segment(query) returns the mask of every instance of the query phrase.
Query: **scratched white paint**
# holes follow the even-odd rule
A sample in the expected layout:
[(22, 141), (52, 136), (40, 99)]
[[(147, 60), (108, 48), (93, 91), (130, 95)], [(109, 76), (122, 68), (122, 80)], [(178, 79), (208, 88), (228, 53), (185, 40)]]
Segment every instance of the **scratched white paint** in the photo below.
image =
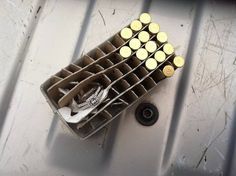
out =
[[(192, 158), (187, 164), (189, 168), (193, 168), (204, 169), (207, 173), (211, 171), (214, 173), (220, 173), (223, 169), (223, 164), (218, 163), (224, 163), (230, 138), (228, 141), (230, 131), (232, 124), (234, 104), (236, 96), (233, 92), (236, 87), (236, 66), (233, 64), (236, 56), (236, 45), (235, 41), (236, 21), (235, 6), (217, 3), (206, 3), (204, 8), (202, 20), (199, 27), (200, 33), (194, 55), (191, 74), (191, 79), (179, 127), (178, 139), (174, 149), (176, 157), (171, 158), (171, 162), (173, 162), (177, 156), (184, 155)], [(205, 156), (207, 160), (205, 163)]]
[[(44, 160), (47, 155), (47, 149), (45, 144), (50, 124), (53, 118), (53, 114), (42, 95), (39, 88), (40, 84), (48, 77), (62, 67), (70, 62), (81, 25), (87, 5), (86, 1), (53, 1), (47, 1), (43, 10), (39, 21), (28, 50), (25, 59), (13, 96), (4, 126), (1, 138), (1, 153), (0, 170), (1, 174), (18, 175), (22, 175), (26, 174), (33, 175), (45, 175), (50, 169), (53, 175), (59, 174), (58, 169), (52, 170), (50, 165)], [(5, 67), (10, 67), (11, 66), (6, 64)], [(25, 9), (19, 9), (23, 11)]]
[[(90, 49), (95, 47), (101, 43), (101, 41), (104, 41), (109, 38), (117, 32), (123, 27), (129, 24), (133, 19), (137, 18), (137, 17), (141, 10), (142, 6), (142, 0), (130, 1), (123, 0), (119, 1), (107, 0), (96, 1), (96, 5), (91, 18), (90, 28), (88, 30), (87, 34), (83, 48), (84, 53), (88, 52)], [(97, 29), (99, 26), (99, 30)]]
[(1, 73), (0, 84), (0, 101), (3, 96), (3, 92), (6, 87), (5, 86), (9, 78), (12, 71), (12, 68), (16, 61), (17, 56), (19, 52), (22, 48), (22, 46), (25, 42), (27, 33), (30, 33), (26, 30), (30, 27), (28, 26), (34, 18), (34, 14), (37, 9), (38, 5), (38, 0), (16, 1), (6, 0), (2, 0), (0, 3), (0, 60), (0, 69)]
[(225, 160), (225, 157), (223, 153), (216, 147), (214, 148), (215, 150), (221, 158), (221, 159)]

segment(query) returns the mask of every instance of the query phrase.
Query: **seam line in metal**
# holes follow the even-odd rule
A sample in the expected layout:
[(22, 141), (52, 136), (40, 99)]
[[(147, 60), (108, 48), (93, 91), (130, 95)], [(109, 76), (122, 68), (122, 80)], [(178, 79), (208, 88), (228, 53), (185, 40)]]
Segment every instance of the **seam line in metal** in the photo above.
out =
[(42, 10), (39, 9), (42, 9), (44, 7), (45, 3), (45, 1), (40, 1), (37, 6), (37, 8), (35, 12), (35, 16), (32, 16), (31, 23), (30, 21), (29, 26), (30, 26), (26, 33), (25, 38), (17, 54), (12, 67), (9, 78), (6, 84), (6, 86), (3, 92), (3, 97), (0, 103), (0, 136), (2, 132), (2, 131), (8, 111), (10, 103), (11, 103), (12, 97), (17, 84), (18, 79), (21, 71), (21, 69), (24, 63), (25, 58), (33, 36), (35, 30), (41, 15)]
[(79, 32), (78, 38), (74, 52), (72, 58), (71, 62), (75, 61), (80, 56), (83, 43), (84, 43), (85, 36), (90, 22), (91, 16), (92, 13), (96, 2), (96, 0), (90, 0), (86, 10), (85, 16), (81, 26), (82, 26), (81, 29), (80, 34)]
[(192, 64), (192, 60), (195, 47), (197, 43), (197, 38), (199, 34), (199, 26), (202, 19), (203, 12), (204, 6), (204, 1), (198, 1), (196, 5), (196, 9), (193, 20), (193, 24), (191, 30), (191, 34), (187, 49), (185, 66), (182, 71), (181, 77), (178, 83), (177, 92), (174, 104), (175, 104), (172, 116), (170, 121), (171, 121), (170, 127), (168, 131), (167, 137), (167, 141), (166, 146), (163, 157), (162, 166), (166, 166), (167, 165), (172, 154), (173, 146), (175, 143), (175, 139), (178, 126), (180, 118), (181, 112), (186, 94), (185, 94), (189, 80), (190, 70)]

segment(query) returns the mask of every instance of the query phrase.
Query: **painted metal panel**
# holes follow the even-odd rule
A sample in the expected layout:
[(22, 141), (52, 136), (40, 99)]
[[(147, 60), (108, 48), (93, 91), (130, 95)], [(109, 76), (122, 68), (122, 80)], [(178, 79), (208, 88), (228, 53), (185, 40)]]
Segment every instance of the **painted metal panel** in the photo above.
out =
[[(137, 175), (225, 175), (234, 173), (230, 163), (234, 163), (234, 146), (235, 118), (234, 111), (236, 96), (235, 62), (236, 44), (236, 6), (234, 2), (208, 1), (146, 1), (136, 0), (130, 1), (96, 0), (67, 0), (30, 1), (16, 2), (8, 0), (0, 2), (0, 24), (6, 28), (0, 28), (1, 58), (0, 71), (3, 76), (0, 81), (1, 138), (0, 143), (0, 175)], [(73, 60), (102, 42), (129, 23), (144, 10), (149, 10), (155, 22), (159, 23), (162, 31), (167, 32), (170, 42), (175, 45), (176, 52), (186, 57), (186, 64), (182, 71), (178, 70), (174, 77), (161, 82), (152, 92), (139, 101), (151, 101), (159, 108), (160, 117), (157, 123), (150, 127), (144, 127), (135, 120), (134, 113), (137, 103), (125, 112), (107, 128), (85, 141), (81, 141), (64, 126), (53, 113), (46, 102), (39, 89), (40, 84), (53, 74)], [(30, 34), (30, 40), (27, 39)]]

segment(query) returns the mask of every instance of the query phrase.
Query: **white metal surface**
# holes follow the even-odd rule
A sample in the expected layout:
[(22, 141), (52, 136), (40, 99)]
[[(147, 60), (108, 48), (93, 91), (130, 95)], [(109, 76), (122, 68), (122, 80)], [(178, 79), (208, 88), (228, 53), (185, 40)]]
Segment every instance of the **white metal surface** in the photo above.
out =
[(153, 20), (161, 25), (161, 30), (167, 32), (170, 42), (176, 46), (176, 52), (186, 57), (186, 64), (183, 70), (176, 73), (173, 78), (163, 81), (148, 95), (143, 99), (152, 102), (157, 106), (160, 112), (160, 118), (154, 126), (148, 127), (141, 126), (134, 118), (134, 111), (137, 104), (128, 110), (108, 128), (86, 141), (80, 141), (77, 137), (72, 135), (54, 115), (41, 93), (39, 89), (40, 84), (57, 71), (68, 64), (71, 60), (90, 50), (129, 23), (139, 15), (143, 8), (148, 7), (148, 2), (139, 0), (133, 1), (114, 1), (110, 0), (94, 1), (79, 0), (17, 1), (6, 0), (0, 2), (0, 71), (1, 75), (0, 82), (1, 137), (0, 144), (0, 175), (137, 175), (226, 175), (229, 171), (225, 169), (231, 155), (233, 138), (230, 134), (233, 124), (234, 117), (233, 113), (236, 97), (235, 61), (236, 53), (236, 7), (234, 2), (226, 2), (208, 1), (203, 3), (199, 2), (177, 1), (151, 1), (149, 13), (153, 16)]

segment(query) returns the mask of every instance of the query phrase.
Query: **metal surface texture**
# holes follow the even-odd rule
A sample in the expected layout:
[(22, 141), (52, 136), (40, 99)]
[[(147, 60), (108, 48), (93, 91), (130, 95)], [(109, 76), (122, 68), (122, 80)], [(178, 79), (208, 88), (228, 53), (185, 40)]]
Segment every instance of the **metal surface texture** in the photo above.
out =
[[(236, 170), (235, 163), (236, 156), (235, 151), (236, 117), (234, 112), (236, 97), (236, 3), (232, 1), (200, 1), (162, 0), (158, 1), (124, 0), (119, 1), (107, 0), (49, 0), (45, 1), (35, 0), (22, 1), (2, 0), (0, 4), (0, 109), (0, 129), (1, 133), (0, 148), (0, 175), (89, 175), (140, 176), (147, 175), (152, 176), (187, 175), (235, 175)], [(164, 80), (150, 93), (126, 111), (109, 126), (85, 141), (81, 141), (66, 128), (53, 113), (39, 90), (39, 85), (51, 75), (105, 40), (135, 19), (143, 11), (149, 11), (154, 21), (160, 24), (160, 30), (167, 32), (169, 43), (174, 43), (176, 52), (186, 58), (184, 68), (177, 71), (174, 77)], [(156, 105), (159, 111), (159, 118), (155, 125), (147, 127), (139, 124), (135, 118), (135, 110), (140, 102), (150, 102)]]

